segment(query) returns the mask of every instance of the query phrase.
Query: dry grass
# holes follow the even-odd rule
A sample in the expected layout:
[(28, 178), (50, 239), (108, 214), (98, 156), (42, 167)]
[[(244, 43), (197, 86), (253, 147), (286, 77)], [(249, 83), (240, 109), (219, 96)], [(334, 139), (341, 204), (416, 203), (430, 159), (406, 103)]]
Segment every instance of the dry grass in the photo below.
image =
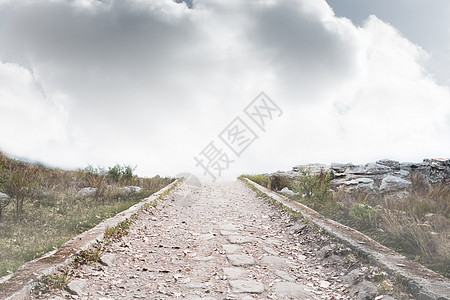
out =
[(270, 188), (270, 180), (268, 176), (264, 175), (253, 175), (246, 174), (242, 175), (238, 178), (247, 178), (255, 182), (264, 187), (269, 188)]
[(382, 210), (380, 214), (382, 221), (378, 227), (387, 234), (380, 236), (392, 247), (399, 251), (439, 272), (447, 277), (450, 277), (450, 186), (443, 184), (439, 184), (432, 186), (424, 184), (423, 179), (417, 175), (413, 179), (413, 183), (408, 195), (400, 199), (397, 199), (391, 196), (386, 196), (380, 203)]
[[(335, 194), (336, 201), (342, 203), (344, 218), (340, 218), (340, 222), (345, 223), (369, 235), (389, 247), (409, 257), (450, 278), (450, 190), (448, 185), (442, 184), (431, 186), (419, 175), (414, 175), (408, 195), (401, 197), (394, 195), (377, 196), (368, 194), (351, 195), (339, 193)], [(352, 213), (355, 207), (365, 205), (362, 213), (359, 218)]]
[[(330, 178), (327, 174), (311, 175), (301, 171), (298, 180), (287, 185), (299, 194), (290, 197), (314, 209), (323, 215), (356, 229), (367, 234), (381, 243), (421, 263), (450, 279), (450, 186), (443, 183), (431, 186), (420, 174), (413, 174), (412, 183), (407, 195), (400, 197), (394, 194), (381, 196), (374, 194), (361, 192), (350, 194), (341, 190), (330, 192)], [(247, 178), (265, 183), (266, 179), (262, 180), (260, 176), (255, 175)]]
[[(12, 196), (9, 204), (4, 206), (1, 213), (2, 217), (0, 223), (0, 276), (13, 272), (19, 268), (22, 264), (58, 247), (76, 235), (95, 226), (104, 219), (111, 217), (135, 204), (149, 195), (170, 183), (173, 179), (163, 178), (139, 178), (133, 175), (126, 177), (120, 171), (118, 177), (113, 178), (106, 172), (100, 172), (91, 168), (85, 171), (69, 171), (50, 169), (40, 165), (29, 164), (10, 159), (0, 152), (0, 191)], [(93, 187), (98, 189), (96, 195), (86, 198), (75, 198), (76, 193), (83, 187)], [(122, 187), (128, 185), (141, 186), (141, 193), (128, 194), (123, 191)]]

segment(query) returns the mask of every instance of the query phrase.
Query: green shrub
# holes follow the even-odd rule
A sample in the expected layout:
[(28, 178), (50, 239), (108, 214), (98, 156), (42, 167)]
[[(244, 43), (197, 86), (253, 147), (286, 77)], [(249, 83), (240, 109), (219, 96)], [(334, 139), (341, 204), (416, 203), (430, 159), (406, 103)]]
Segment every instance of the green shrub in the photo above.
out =
[(39, 281), (35, 284), (32, 289), (32, 293), (37, 296), (44, 294), (50, 293), (54, 291), (61, 290), (65, 289), (66, 285), (70, 279), (72, 275), (70, 271), (65, 271), (57, 275), (45, 275), (41, 277)]
[(376, 228), (378, 227), (379, 215), (377, 211), (369, 205), (368, 204), (360, 203), (355, 203), (350, 207), (349, 214), (361, 228), (370, 229)]
[(292, 185), (292, 180), (289, 178), (285, 176), (278, 175), (274, 175), (270, 177), (269, 176), (270, 184), (270, 188), (275, 191), (279, 191), (283, 189), (284, 187), (288, 187), (290, 190)]
[(79, 251), (74, 258), (72, 262), (73, 267), (77, 268), (81, 265), (86, 265), (92, 263), (98, 262), (103, 252), (103, 246), (104, 245), (98, 244), (92, 249), (84, 250)]
[(131, 223), (131, 219), (127, 219), (127, 220), (121, 222), (116, 226), (111, 228), (107, 227), (104, 234), (104, 240), (108, 242), (121, 237), (128, 234), (128, 230)]
[(312, 175), (309, 171), (302, 169), (299, 170), (299, 175), (296, 182), (293, 184), (293, 188), (305, 198), (318, 200), (318, 202), (326, 202), (332, 198), (332, 192), (329, 185), (331, 178), (329, 173), (323, 172), (318, 173), (320, 174)]
[(300, 195), (295, 199), (324, 215), (328, 216), (332, 216), (340, 213), (340, 206), (333, 198), (333, 194), (330, 188), (330, 174), (323, 172), (312, 176), (307, 170), (301, 169), (298, 176), (297, 181), (292, 184), (292, 189)]
[(109, 179), (113, 182), (120, 183), (118, 182), (130, 183), (134, 177), (133, 172), (135, 170), (135, 166), (134, 168), (128, 165), (126, 165), (122, 166), (117, 164), (113, 167), (110, 167), (107, 173), (108, 179)]

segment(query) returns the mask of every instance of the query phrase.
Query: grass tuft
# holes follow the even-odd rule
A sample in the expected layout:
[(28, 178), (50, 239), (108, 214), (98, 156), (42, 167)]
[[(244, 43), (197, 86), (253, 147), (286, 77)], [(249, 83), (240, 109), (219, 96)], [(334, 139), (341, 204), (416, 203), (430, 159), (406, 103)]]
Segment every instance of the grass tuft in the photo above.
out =
[(66, 288), (66, 285), (70, 279), (72, 275), (70, 271), (67, 270), (56, 275), (46, 275), (42, 276), (38, 282), (32, 287), (31, 293), (36, 296), (40, 296), (62, 290)]
[(104, 239), (107, 243), (114, 240), (119, 239), (123, 236), (128, 234), (128, 230), (132, 222), (131, 218), (121, 222), (116, 226), (111, 228), (107, 227), (104, 234)]

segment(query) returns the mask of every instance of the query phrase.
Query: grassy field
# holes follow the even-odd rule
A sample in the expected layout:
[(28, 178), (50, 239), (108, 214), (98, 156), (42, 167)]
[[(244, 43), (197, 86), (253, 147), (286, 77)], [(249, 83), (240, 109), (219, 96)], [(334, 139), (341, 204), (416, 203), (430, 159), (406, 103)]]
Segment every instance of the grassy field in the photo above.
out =
[(376, 195), (368, 193), (356, 193), (350, 194), (341, 190), (335, 191), (330, 190), (330, 174), (311, 175), (302, 170), (296, 181), (281, 176), (269, 178), (263, 175), (242, 175), (268, 188), (279, 190), (286, 186), (297, 194), (289, 197), (306, 205), (327, 217), (363, 232), (379, 242), (403, 254), (413, 260), (417, 261), (450, 279), (450, 186), (443, 183), (429, 186), (419, 174), (413, 174), (412, 183), (407, 195), (399, 199), (394, 195)]
[[(16, 271), (22, 264), (58, 247), (78, 234), (93, 227), (106, 218), (113, 216), (126, 209), (170, 183), (172, 179), (159, 177), (151, 178), (139, 178), (133, 174), (133, 167), (117, 165), (107, 170), (89, 167), (81, 171), (66, 171), (47, 168), (41, 165), (35, 165), (13, 160), (0, 153), (0, 192), (6, 193), (12, 198), (0, 200), (0, 277)], [(96, 188), (95, 193), (84, 197), (76, 194), (79, 190), (86, 187)], [(137, 193), (129, 192), (124, 186), (138, 186), (142, 189)]]

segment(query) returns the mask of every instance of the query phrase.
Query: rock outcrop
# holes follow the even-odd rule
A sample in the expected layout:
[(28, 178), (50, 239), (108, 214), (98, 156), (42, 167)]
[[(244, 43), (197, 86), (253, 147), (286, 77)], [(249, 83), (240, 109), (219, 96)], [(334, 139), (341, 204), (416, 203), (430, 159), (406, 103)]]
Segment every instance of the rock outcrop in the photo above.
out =
[(380, 194), (405, 191), (412, 183), (412, 176), (419, 173), (427, 183), (432, 185), (439, 183), (450, 184), (450, 159), (424, 159), (422, 163), (401, 162), (388, 159), (383, 159), (375, 162), (368, 163), (363, 165), (355, 165), (351, 163), (331, 163), (330, 165), (314, 164), (301, 165), (293, 167), (292, 171), (280, 171), (270, 174), (272, 178), (274, 175), (283, 176), (294, 179), (305, 172), (312, 175), (320, 174), (322, 171), (331, 175), (331, 186), (333, 190), (342, 189), (347, 192), (352, 192), (359, 191), (376, 193)]
[(83, 198), (92, 197), (96, 195), (98, 190), (97, 188), (90, 187), (86, 187), (81, 189), (76, 193), (75, 197), (78, 198)]
[(0, 200), (6, 200), (11, 198), (6, 194), (2, 192), (0, 192)]
[(141, 187), (137, 186), (124, 186), (126, 187), (122, 187), (122, 191), (126, 194), (132, 194), (141, 192)]

